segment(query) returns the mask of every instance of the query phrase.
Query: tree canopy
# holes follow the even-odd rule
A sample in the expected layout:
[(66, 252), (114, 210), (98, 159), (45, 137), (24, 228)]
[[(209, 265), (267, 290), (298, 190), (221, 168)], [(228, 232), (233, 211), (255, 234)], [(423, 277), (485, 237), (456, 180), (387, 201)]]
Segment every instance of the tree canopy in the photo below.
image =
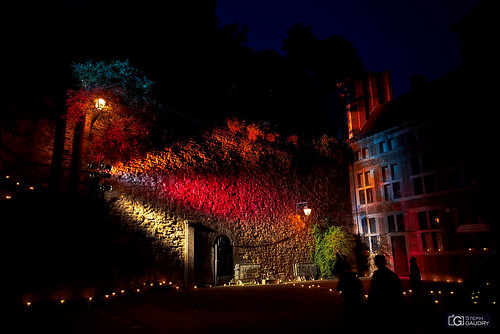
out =
[[(236, 24), (220, 26), (215, 38), (217, 46), (214, 57), (214, 83), (208, 89), (212, 91), (212, 95), (206, 102), (213, 103), (212, 108), (216, 110), (209, 116), (213, 117), (222, 116), (221, 120), (227, 117), (237, 117), (254, 121), (266, 121), (281, 127), (281, 132), (297, 133), (301, 134), (315, 132), (320, 133), (336, 131), (340, 124), (335, 124), (344, 112), (337, 98), (337, 83), (347, 78), (356, 78), (362, 74), (364, 67), (352, 43), (337, 35), (333, 34), (322, 39), (312, 33), (311, 25), (295, 24), (291, 26), (283, 40), (282, 50), (286, 52), (283, 57), (275, 50), (254, 51), (247, 43), (248, 28)], [(328, 114), (335, 114), (333, 121)]]
[[(67, 116), (70, 122), (74, 122), (86, 119), (90, 124), (90, 135), (87, 139), (91, 141), (91, 148), (94, 152), (104, 154), (112, 160), (126, 160), (143, 153), (150, 144), (150, 133), (154, 125), (154, 121), (158, 114), (156, 102), (151, 96), (153, 82), (145, 77), (127, 61), (96, 62), (90, 61), (73, 65), (73, 75), (78, 79), (80, 88), (67, 90)], [(99, 108), (95, 107), (98, 99), (104, 100), (105, 104)]]

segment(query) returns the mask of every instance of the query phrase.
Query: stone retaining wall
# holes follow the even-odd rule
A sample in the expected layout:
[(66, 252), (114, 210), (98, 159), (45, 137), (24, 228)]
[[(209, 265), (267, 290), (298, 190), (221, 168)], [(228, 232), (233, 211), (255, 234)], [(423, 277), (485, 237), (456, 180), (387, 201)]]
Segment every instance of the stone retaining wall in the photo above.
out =
[[(233, 254), (233, 264), (242, 263), (253, 263), (261, 265), (261, 275), (285, 280), (293, 277), (293, 265), (310, 261), (310, 245), (312, 240), (309, 234), (309, 226), (331, 213), (337, 207), (342, 212), (333, 212), (341, 217), (346, 216), (342, 211), (348, 210), (349, 206), (342, 207), (342, 202), (334, 201), (340, 195), (332, 193), (336, 187), (327, 188), (332, 181), (327, 175), (316, 175), (309, 187), (305, 187), (302, 182), (284, 182), (280, 184), (274, 179), (264, 176), (260, 178), (249, 175), (212, 179), (213, 175), (204, 177), (185, 174), (160, 177), (153, 180), (146, 176), (115, 175), (113, 189), (106, 196), (113, 209), (127, 228), (142, 232), (152, 242), (154, 250), (168, 265), (161, 269), (179, 272), (187, 266), (187, 242), (194, 243), (195, 253), (194, 265), (196, 274), (196, 283), (201, 284), (211, 282), (214, 274), (213, 247), (216, 238), (221, 235), (227, 236), (231, 242)], [(315, 214), (308, 217), (295, 213), (295, 203), (304, 198), (308, 200)], [(187, 226), (189, 222), (194, 228), (193, 240), (186, 241)]]

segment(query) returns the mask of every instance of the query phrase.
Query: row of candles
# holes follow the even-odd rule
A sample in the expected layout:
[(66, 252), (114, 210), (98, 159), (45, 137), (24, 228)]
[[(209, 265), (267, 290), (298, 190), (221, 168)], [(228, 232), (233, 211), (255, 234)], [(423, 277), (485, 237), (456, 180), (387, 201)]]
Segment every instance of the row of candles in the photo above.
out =
[[(31, 191), (35, 190), (35, 187), (33, 185), (25, 186), (24, 188), (20, 181), (15, 181), (16, 189), (17, 187), (16, 191), (20, 191), (25, 190)], [(3, 199), (11, 199), (13, 195), (12, 193), (8, 193), (4, 195), (3, 194)], [(12, 180), (10, 175), (5, 175), (5, 179), (10, 181)], [(12, 182), (14, 182), (13, 180)]]
[[(144, 282), (141, 287), (137, 287), (126, 290), (127, 289), (122, 289), (105, 294), (101, 296), (90, 295), (84, 299), (88, 302), (93, 302), (97, 300), (109, 300), (115, 297), (129, 293), (141, 293), (147, 291), (148, 288), (159, 287), (164, 287), (168, 286), (175, 290), (179, 290), (180, 286), (175, 284), (171, 282), (162, 281), (154, 283), (153, 282), (149, 283)], [(68, 299), (64, 298), (59, 298), (57, 301), (58, 304), (65, 305), (68, 303)], [(33, 306), (33, 301), (28, 299), (23, 303), (28, 307)]]
[[(117, 292), (115, 291), (111, 292), (100, 297), (92, 296), (87, 297), (87, 302), (93, 302), (95, 299), (108, 300), (120, 295), (124, 295), (127, 293), (140, 293), (146, 291), (148, 287), (151, 288), (156, 287), (168, 286), (175, 290), (179, 290), (180, 286), (175, 284), (172, 282), (161, 281), (154, 283), (148, 283), (144, 282), (142, 287), (138, 287), (128, 290), (122, 289)], [(441, 302), (439, 297), (453, 296), (456, 291), (449, 289), (447, 290), (443, 289), (438, 290), (427, 290), (427, 296), (432, 299), (433, 303), (438, 304)], [(472, 292), (470, 297), (472, 304), (476, 305), (480, 303), (481, 292), (481, 288), (489, 287), (493, 286), (491, 282), (485, 282), (480, 288)], [(320, 289), (322, 288), (321, 284), (306, 284), (289, 281), (290, 282), (280, 282), (282, 283), (303, 288), (314, 289)], [(410, 289), (403, 291), (403, 296), (409, 296), (413, 295), (412, 289)], [(67, 300), (61, 297), (58, 302), (61, 305), (67, 304)], [(328, 292), (341, 295), (341, 292), (338, 292), (332, 288), (328, 288)], [(33, 301), (28, 300), (24, 302), (27, 307), (32, 307)], [(496, 305), (496, 301), (490, 298), (487, 302), (492, 305)], [(366, 300), (369, 296), (365, 294), (364, 296)], [(193, 289), (198, 289), (198, 287), (194, 285)], [(229, 285), (223, 284), (224, 288)], [(209, 289), (214, 286), (208, 285)]]

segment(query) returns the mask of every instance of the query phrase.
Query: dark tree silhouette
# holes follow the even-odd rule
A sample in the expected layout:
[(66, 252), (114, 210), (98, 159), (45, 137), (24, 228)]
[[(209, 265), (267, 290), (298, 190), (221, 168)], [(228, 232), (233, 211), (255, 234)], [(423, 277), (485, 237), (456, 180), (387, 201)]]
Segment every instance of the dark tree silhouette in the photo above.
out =
[(285, 64), (285, 83), (286, 113), (292, 117), (291, 123), (298, 132), (327, 132), (339, 126), (339, 124), (327, 124), (327, 113), (342, 113), (336, 103), (336, 84), (347, 78), (355, 79), (363, 73), (364, 66), (355, 49), (350, 42), (335, 34), (320, 39), (312, 33), (312, 26), (299, 23), (293, 25), (287, 31), (287, 35), (283, 40), (282, 48), (286, 53), (284, 58)]

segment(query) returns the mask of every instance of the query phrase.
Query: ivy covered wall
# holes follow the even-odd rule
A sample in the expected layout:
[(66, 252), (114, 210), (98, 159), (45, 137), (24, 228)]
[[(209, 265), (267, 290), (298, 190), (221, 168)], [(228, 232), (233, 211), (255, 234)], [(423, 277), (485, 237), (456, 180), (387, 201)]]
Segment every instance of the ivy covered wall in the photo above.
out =
[[(346, 148), (336, 139), (325, 136), (313, 139), (304, 139), (295, 137), (281, 138), (278, 133), (260, 124), (247, 124), (241, 120), (228, 120), (226, 126), (207, 131), (198, 138), (172, 145), (159, 152), (152, 152), (141, 158), (116, 167), (114, 171), (114, 190), (106, 196), (122, 216), (123, 223), (134, 229), (143, 230), (157, 245), (157, 252), (167, 258), (166, 262), (184, 266), (185, 235), (186, 221), (197, 223), (198, 271), (198, 281), (209, 281), (213, 274), (211, 247), (218, 235), (228, 235), (233, 247), (234, 263), (258, 263), (265, 272), (274, 277), (284, 279), (291, 278), (293, 263), (310, 262), (309, 246), (311, 242), (310, 226), (320, 221), (326, 221), (338, 225), (348, 225), (351, 218), (347, 168), (348, 156)], [(295, 203), (307, 201), (312, 213), (307, 217), (296, 211)]]

